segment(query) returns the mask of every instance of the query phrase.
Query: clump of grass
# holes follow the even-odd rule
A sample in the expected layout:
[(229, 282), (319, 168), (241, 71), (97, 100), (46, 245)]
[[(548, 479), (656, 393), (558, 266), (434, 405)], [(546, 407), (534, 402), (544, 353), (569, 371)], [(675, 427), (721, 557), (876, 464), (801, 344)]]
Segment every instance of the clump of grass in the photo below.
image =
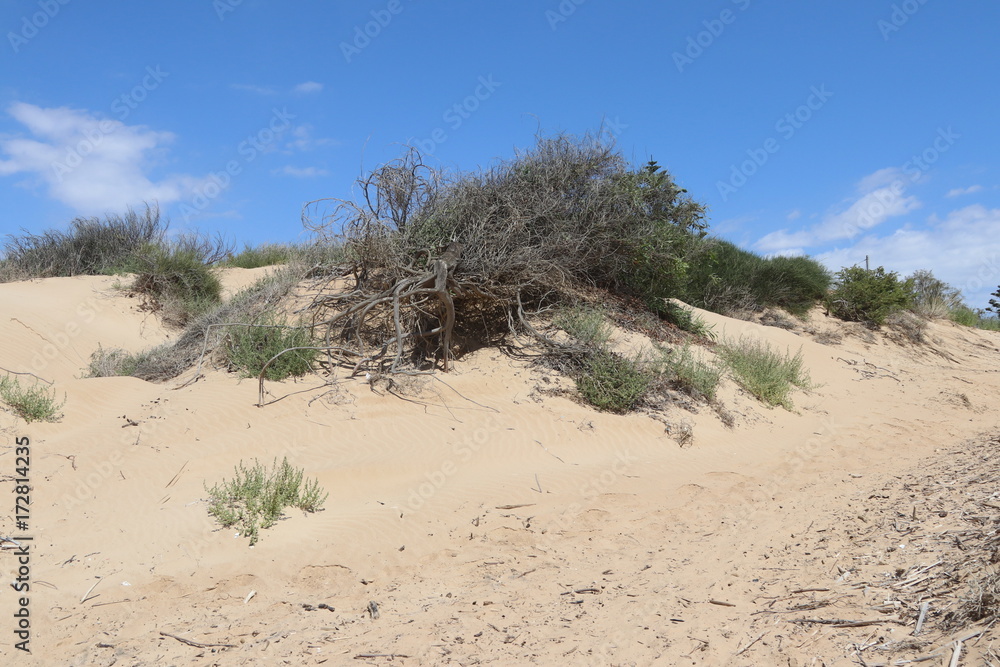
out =
[(104, 218), (77, 218), (71, 221), (67, 231), (50, 230), (40, 234), (9, 235), (3, 247), (5, 278), (95, 275), (119, 272), (144, 245), (161, 243), (168, 224), (161, 221), (158, 207), (147, 205), (141, 214), (129, 208), (124, 215), (109, 215)]
[(621, 414), (627, 413), (635, 407), (643, 397), (650, 385), (652, 378), (651, 374), (642, 368), (639, 358), (630, 359), (606, 350), (600, 350), (591, 356), (585, 364), (582, 374), (576, 380), (577, 387), (584, 399), (599, 409)]
[(722, 370), (718, 364), (705, 361), (693, 352), (690, 345), (686, 344), (682, 347), (672, 350), (663, 347), (659, 350), (662, 363), (662, 371), (672, 384), (683, 391), (696, 398), (704, 398), (710, 401), (715, 399), (718, 386), (721, 380)]
[[(287, 320), (268, 313), (255, 321), (232, 326), (227, 338), (226, 350), (229, 363), (244, 377), (258, 377), (267, 362), (282, 351), (293, 348), (308, 348), (313, 344), (308, 329), (288, 325)], [(295, 349), (281, 355), (267, 367), (264, 377), (275, 382), (289, 377), (300, 376), (309, 371), (317, 354), (316, 349)]]
[[(145, 350), (133, 353), (120, 348), (113, 348), (107, 349), (99, 346), (98, 350), (92, 353), (85, 377), (93, 378), (102, 377), (118, 377), (125, 376), (144, 377), (149, 371), (161, 369), (170, 364), (171, 344), (164, 344)], [(183, 372), (183, 368), (178, 368), (177, 373)]]
[(803, 360), (801, 349), (794, 357), (787, 353), (782, 354), (765, 342), (751, 339), (742, 339), (737, 342), (727, 342), (721, 345), (719, 349), (721, 356), (738, 384), (764, 403), (771, 406), (781, 406), (792, 411), (790, 395), (793, 387), (808, 389), (811, 385), (808, 372), (803, 369)]
[(234, 478), (206, 489), (210, 496), (208, 512), (225, 527), (238, 526), (242, 535), (247, 536), (252, 547), (258, 541), (260, 530), (273, 526), (287, 507), (295, 507), (308, 512), (315, 512), (320, 509), (328, 496), (319, 486), (317, 480), (308, 480), (303, 484), (303, 470), (293, 468), (285, 457), (279, 467), (275, 458), (270, 472), (255, 459), (253, 467), (245, 467), (242, 461), (236, 466)]
[(59, 411), (65, 403), (65, 397), (61, 403), (57, 402), (55, 391), (50, 391), (38, 385), (37, 381), (29, 387), (22, 386), (18, 378), (7, 376), (0, 378), (0, 399), (10, 407), (17, 414), (27, 422), (41, 421), (52, 422), (58, 421), (62, 416)]
[(602, 311), (591, 307), (581, 306), (576, 306), (563, 309), (557, 313), (553, 320), (553, 324), (561, 329), (581, 343), (589, 347), (604, 348), (611, 338), (612, 328)]
[(137, 274), (132, 288), (138, 292), (149, 295), (157, 306), (163, 307), (166, 317), (174, 323), (182, 325), (218, 304), (221, 298), (222, 286), (202, 252), (189, 244), (181, 242), (169, 246), (148, 244), (133, 257), (126, 269)]
[(910, 342), (916, 344), (926, 343), (925, 334), (927, 327), (926, 321), (916, 314), (908, 311), (900, 311), (889, 316), (886, 321), (891, 328), (898, 331)]
[(262, 244), (257, 246), (245, 246), (241, 252), (224, 260), (220, 265), (226, 267), (251, 269), (288, 263), (298, 251), (288, 244)]
[(671, 300), (666, 300), (660, 312), (667, 320), (683, 330), (705, 339), (715, 340), (714, 326), (709, 324), (691, 308), (687, 308)]

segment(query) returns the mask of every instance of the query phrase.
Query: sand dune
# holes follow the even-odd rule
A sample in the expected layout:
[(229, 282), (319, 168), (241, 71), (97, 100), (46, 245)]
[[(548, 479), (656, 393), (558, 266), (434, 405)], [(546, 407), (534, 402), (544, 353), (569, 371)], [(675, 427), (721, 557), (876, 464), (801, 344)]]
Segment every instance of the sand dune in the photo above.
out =
[[(82, 379), (90, 354), (100, 346), (139, 350), (170, 339), (173, 334), (114, 286), (114, 278), (77, 277), (0, 285), (0, 368), (39, 375), (67, 397), (61, 422), (27, 425), (8, 411), (0, 412), (0, 480), (13, 491), (15, 437), (30, 436), (32, 501), (29, 531), (16, 530), (12, 506), (2, 514), (0, 536), (31, 535), (31, 657), (17, 650), (10, 613), (0, 643), (5, 664), (75, 665), (248, 664), (565, 664), (848, 665), (867, 641), (869, 664), (929, 653), (957, 635), (930, 629), (910, 652), (875, 652), (873, 641), (904, 640), (912, 630), (905, 603), (885, 614), (858, 577), (934, 562), (938, 555), (905, 550), (906, 534), (889, 553), (882, 542), (858, 543), (858, 516), (884, 510), (881, 536), (891, 529), (892, 512), (924, 513), (921, 496), (877, 509), (872, 500), (905, 476), (982, 453), (967, 442), (1000, 433), (995, 398), (1000, 392), (1000, 335), (932, 321), (924, 344), (908, 344), (815, 314), (793, 331), (701, 313), (719, 335), (756, 337), (802, 355), (817, 387), (794, 395), (795, 412), (765, 407), (727, 380), (719, 394), (737, 422), (728, 429), (710, 408), (669, 410), (667, 423), (692, 425), (694, 441), (681, 448), (659, 420), (603, 414), (545, 390), (561, 380), (490, 349), (460, 359), (453, 372), (414, 388), (409, 400), (378, 392), (358, 378), (328, 392), (315, 377), (267, 386), (276, 403), (256, 408), (257, 384), (215, 368), (198, 381), (152, 384), (133, 378)], [(287, 458), (330, 492), (324, 511), (308, 516), (293, 510), (252, 548), (232, 530), (223, 530), (206, 514), (206, 487), (229, 477), (236, 462)], [(851, 628), (792, 622), (804, 618), (878, 620), (880, 624)], [(17, 577), (16, 550), (8, 543), (0, 556), (5, 582)], [(229, 294), (258, 274), (232, 270), (227, 277)], [(820, 344), (816, 338), (832, 330), (843, 337), (838, 344)], [(932, 621), (945, 613), (945, 602), (933, 601)]]

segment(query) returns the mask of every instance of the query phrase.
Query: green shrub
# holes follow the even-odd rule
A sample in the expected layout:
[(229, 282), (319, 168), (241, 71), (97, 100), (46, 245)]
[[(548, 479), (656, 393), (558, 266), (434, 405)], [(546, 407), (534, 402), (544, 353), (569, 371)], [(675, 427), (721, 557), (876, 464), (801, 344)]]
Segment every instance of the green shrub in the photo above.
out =
[(979, 309), (974, 309), (963, 304), (949, 312), (948, 318), (961, 325), (980, 329), (993, 331), (1000, 330), (1000, 318), (993, 316), (988, 316), (986, 311)]
[(610, 339), (612, 331), (611, 325), (607, 320), (603, 312), (595, 308), (583, 306), (576, 306), (562, 309), (556, 315), (553, 320), (553, 324), (561, 329), (587, 347), (596, 348), (604, 348)]
[(977, 327), (981, 319), (981, 315), (973, 309), (964, 305), (960, 305), (949, 312), (949, 318), (953, 321), (959, 324), (970, 327)]
[(107, 274), (121, 271), (143, 246), (161, 244), (167, 225), (161, 221), (158, 207), (147, 206), (142, 214), (130, 209), (123, 215), (109, 215), (104, 218), (76, 218), (70, 223), (68, 231), (49, 230), (39, 235), (27, 234), (20, 236), (9, 235), (4, 247), (4, 273), (11, 277), (42, 277)]
[(185, 242), (176, 242), (170, 245), (146, 245), (130, 260), (126, 268), (137, 275), (132, 286), (135, 291), (149, 295), (156, 304), (165, 308), (165, 313), (170, 321), (182, 325), (216, 305), (221, 300), (222, 284), (206, 261), (205, 253)]
[(992, 331), (1000, 331), (1000, 318), (994, 317), (982, 317), (976, 325), (980, 329)]
[(703, 243), (706, 249), (702, 259), (690, 268), (688, 282), (684, 289), (684, 300), (696, 306), (728, 315), (744, 311), (759, 311), (769, 307), (782, 308), (800, 317), (825, 297), (831, 281), (830, 272), (816, 260), (806, 257), (763, 257), (720, 239), (705, 239)]
[(0, 399), (10, 407), (17, 414), (27, 422), (39, 421), (54, 422), (59, 420), (62, 416), (59, 411), (65, 403), (65, 396), (62, 403), (57, 403), (54, 389), (50, 392), (35, 382), (31, 387), (23, 387), (18, 378), (7, 375), (0, 379)]
[(843, 269), (837, 273), (834, 288), (828, 299), (828, 306), (831, 313), (844, 320), (862, 322), (878, 326), (882, 325), (890, 314), (906, 309), (913, 303), (912, 281), (901, 281), (895, 272), (888, 272), (882, 267), (872, 270), (855, 266)]
[(259, 540), (259, 530), (271, 527), (281, 516), (286, 507), (296, 507), (308, 512), (316, 512), (321, 508), (327, 497), (318, 484), (318, 480), (310, 480), (302, 484), (304, 470), (292, 468), (286, 457), (279, 467), (275, 459), (270, 472), (255, 460), (253, 468), (245, 468), (242, 461), (236, 466), (234, 479), (206, 490), (210, 496), (208, 512), (225, 527), (237, 525), (242, 535), (249, 537), (251, 547)]
[(687, 344), (680, 348), (672, 350), (665, 348), (660, 348), (662, 367), (661, 371), (674, 386), (696, 398), (704, 398), (710, 401), (715, 399), (717, 390), (722, 374), (722, 369), (715, 363), (710, 363), (695, 355), (690, 345)]
[(263, 244), (255, 247), (247, 246), (238, 254), (223, 261), (221, 266), (250, 269), (288, 263), (296, 253), (296, 249), (291, 246), (283, 244)]
[[(312, 341), (308, 329), (288, 325), (286, 320), (272, 315), (266, 315), (253, 322), (231, 326), (228, 334), (226, 349), (229, 362), (243, 377), (257, 377), (269, 360), (286, 349), (312, 346)], [(309, 371), (317, 354), (316, 349), (298, 349), (283, 354), (268, 366), (265, 376), (269, 380), (278, 381), (294, 376), (300, 376)]]
[(601, 410), (623, 414), (633, 409), (645, 394), (651, 382), (650, 374), (642, 369), (638, 359), (628, 359), (616, 353), (603, 350), (593, 355), (586, 363), (582, 373), (576, 380), (578, 389), (585, 400)]
[(719, 353), (738, 384), (767, 405), (774, 406), (779, 405), (792, 411), (790, 396), (793, 386), (806, 389), (811, 386), (808, 374), (803, 368), (803, 360), (801, 350), (793, 357), (787, 353), (783, 355), (761, 340), (742, 339), (737, 342), (726, 342), (719, 347)]

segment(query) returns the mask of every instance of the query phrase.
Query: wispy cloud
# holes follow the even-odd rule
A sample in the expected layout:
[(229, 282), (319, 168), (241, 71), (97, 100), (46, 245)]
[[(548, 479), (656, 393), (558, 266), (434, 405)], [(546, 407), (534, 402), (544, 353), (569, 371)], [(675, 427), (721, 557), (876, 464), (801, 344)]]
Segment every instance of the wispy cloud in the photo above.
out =
[(320, 93), (324, 88), (324, 84), (312, 81), (308, 81), (294, 86), (293, 92), (301, 94), (305, 94)]
[(337, 145), (337, 141), (329, 138), (317, 138), (313, 137), (313, 133), (314, 127), (309, 124), (303, 124), (293, 128), (291, 132), (291, 139), (287, 142), (285, 147), (287, 152), (300, 151), (309, 151), (324, 146)]
[(282, 169), (271, 172), (275, 174), (281, 174), (297, 178), (314, 178), (329, 175), (330, 172), (325, 169), (314, 167), (308, 167), (302, 168), (286, 165)]
[(966, 188), (957, 188), (950, 190), (946, 193), (946, 197), (951, 198), (976, 193), (982, 191), (983, 187), (980, 185), (973, 185)]
[(273, 88), (269, 87), (251, 84), (231, 84), (230, 86), (232, 89), (264, 96), (268, 96), (277, 94), (277, 90)]
[(906, 193), (907, 183), (913, 179), (904, 179), (900, 170), (894, 167), (877, 171), (861, 179), (857, 185), (858, 196), (839, 211), (830, 212), (818, 223), (806, 229), (793, 231), (782, 229), (764, 236), (754, 245), (758, 250), (768, 253), (784, 254), (792, 250), (799, 252), (806, 248), (838, 240), (851, 239), (893, 218), (899, 217), (919, 208), (921, 204), (917, 198)]
[(44, 187), (52, 198), (84, 214), (100, 213), (146, 201), (157, 201), (162, 205), (177, 201), (189, 194), (200, 180), (188, 174), (174, 174), (155, 180), (148, 175), (173, 139), (173, 133), (157, 131), (141, 125), (128, 126), (119, 121), (100, 118), (87, 111), (64, 107), (46, 108), (20, 102), (7, 107), (7, 113), (26, 128), (29, 137), (23, 136), (0, 138), (0, 176), (25, 175), (29, 184)]

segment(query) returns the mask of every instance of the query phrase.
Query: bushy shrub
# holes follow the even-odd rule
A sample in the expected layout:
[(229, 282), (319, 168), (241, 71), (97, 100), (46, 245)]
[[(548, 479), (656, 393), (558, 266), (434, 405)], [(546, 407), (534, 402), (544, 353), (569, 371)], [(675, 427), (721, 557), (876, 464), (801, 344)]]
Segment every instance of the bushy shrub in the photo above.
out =
[(792, 407), (790, 396), (793, 387), (809, 388), (811, 384), (808, 373), (803, 367), (803, 358), (800, 350), (795, 356), (782, 354), (765, 342), (752, 339), (743, 339), (736, 342), (727, 342), (719, 346), (719, 353), (738, 384), (764, 403), (773, 406), (782, 406), (791, 411)]
[[(228, 332), (226, 350), (230, 365), (245, 377), (257, 377), (269, 360), (283, 351), (313, 345), (308, 329), (288, 325), (285, 319), (268, 314), (250, 323), (233, 325)], [(269, 365), (265, 373), (266, 378), (273, 381), (279, 381), (289, 377), (300, 376), (309, 371), (317, 354), (316, 349), (298, 349), (284, 353)]]
[(601, 410), (622, 414), (626, 413), (633, 409), (647, 391), (651, 381), (651, 374), (643, 369), (638, 358), (630, 359), (613, 352), (602, 350), (592, 355), (576, 382), (581, 395), (591, 404)]
[(155, 305), (165, 308), (165, 314), (171, 322), (182, 325), (211, 308), (220, 301), (222, 290), (221, 282), (206, 261), (206, 254), (193, 244), (181, 241), (168, 245), (147, 244), (132, 257), (126, 268), (137, 275), (132, 286), (134, 290), (151, 297)]
[(720, 239), (704, 239), (706, 251), (690, 269), (688, 282), (684, 289), (685, 300), (699, 307), (729, 315), (743, 311), (759, 311), (769, 307), (782, 308), (796, 315), (802, 316), (825, 297), (831, 281), (830, 273), (816, 260), (806, 257), (763, 257)]
[(303, 470), (293, 468), (285, 457), (280, 467), (275, 460), (269, 473), (255, 458), (254, 467), (246, 468), (242, 461), (236, 466), (234, 479), (206, 489), (210, 496), (208, 512), (225, 527), (237, 525), (242, 535), (248, 537), (252, 547), (259, 539), (259, 532), (274, 525), (287, 507), (296, 507), (308, 512), (316, 512), (321, 508), (327, 497), (318, 484), (318, 480), (307, 480), (303, 486)]
[(158, 207), (147, 205), (141, 214), (129, 208), (124, 215), (109, 215), (104, 218), (77, 218), (70, 222), (68, 231), (51, 230), (38, 234), (9, 235), (3, 249), (5, 271), (10, 276), (43, 277), (105, 274), (123, 270), (138, 250), (148, 245), (155, 245), (162, 242), (167, 226), (161, 219)]
[(829, 311), (835, 316), (845, 320), (862, 322), (876, 326), (882, 325), (890, 314), (909, 308), (913, 301), (912, 283), (908, 280), (900, 280), (896, 272), (887, 272), (881, 266), (871, 271), (858, 266), (841, 269), (836, 275), (834, 288), (828, 299)]
[(928, 318), (947, 318), (951, 312), (964, 306), (961, 291), (938, 279), (928, 270), (917, 270), (906, 279), (910, 283), (913, 297), (912, 308), (916, 313)]

